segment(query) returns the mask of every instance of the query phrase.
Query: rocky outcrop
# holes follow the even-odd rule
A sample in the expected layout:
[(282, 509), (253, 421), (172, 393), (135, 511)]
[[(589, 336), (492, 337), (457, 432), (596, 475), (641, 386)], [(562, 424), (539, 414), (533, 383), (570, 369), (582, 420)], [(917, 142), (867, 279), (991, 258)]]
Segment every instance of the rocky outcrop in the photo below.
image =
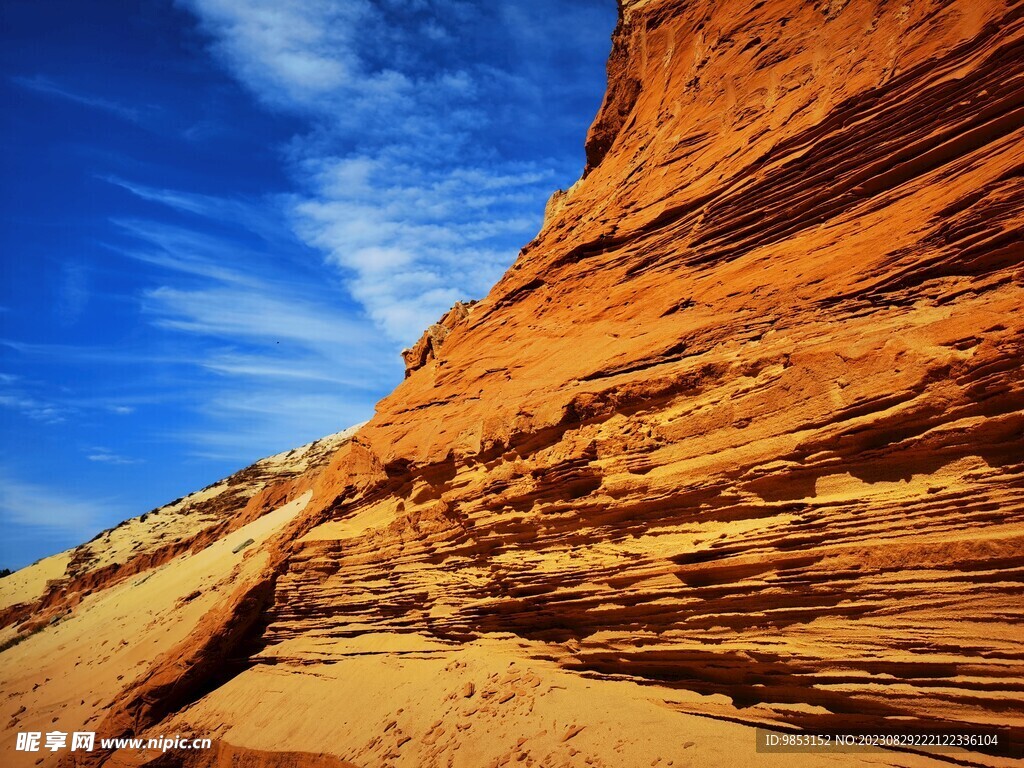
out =
[[(327, 462), (336, 450), (354, 433), (352, 429), (260, 461), (208, 487), (122, 523), (65, 554), (55, 571), (46, 560), (18, 572), (24, 581), (4, 583), (0, 598), (0, 640), (16, 640), (19, 635), (62, 619), (89, 594), (111, 588), (135, 576), (160, 567), (183, 555), (200, 551), (302, 494), (308, 488), (307, 474)], [(31, 580), (33, 570), (41, 575)]]
[(444, 314), (437, 323), (430, 325), (413, 347), (403, 350), (402, 355), (405, 365), (405, 374), (406, 378), (438, 357), (438, 351), (454, 327), (468, 316), (474, 301), (468, 303), (456, 302), (450, 310)]
[[(544, 228), (484, 301), (416, 346), (406, 380), (378, 405), (375, 417), (304, 480), (309, 502), (249, 554), (234, 582), (263, 585), (256, 622), (240, 588), (209, 606), (207, 617), (123, 684), (105, 687), (110, 713), (147, 712), (139, 732), (212, 732), (245, 755), (322, 753), (360, 765), (508, 765), (825, 764), (823, 755), (756, 755), (749, 725), (845, 731), (994, 734), (998, 743), (940, 756), (944, 763), (1009, 766), (1024, 750), (1024, 642), (1016, 629), (1024, 617), (1024, 323), (1024, 4), (999, 0), (829, 3), (637, 0), (623, 3), (609, 67), (609, 93), (587, 141), (587, 176), (551, 208)], [(827, 763), (938, 764), (925, 754), (828, 754)], [(42, 666), (49, 628), (0, 656)], [(196, 684), (221, 657), (232, 659), (231, 674)], [(222, 647), (208, 638), (220, 634), (241, 640)], [(111, 765), (145, 762), (117, 752)]]
[(635, 15), (629, 2), (619, 1), (619, 21), (613, 34), (612, 49), (607, 65), (608, 85), (599, 111), (587, 134), (585, 145), (586, 164), (584, 177), (598, 166), (610, 149), (632, 115), (643, 86), (643, 76), (644, 56), (634, 49), (638, 39), (633, 26)]

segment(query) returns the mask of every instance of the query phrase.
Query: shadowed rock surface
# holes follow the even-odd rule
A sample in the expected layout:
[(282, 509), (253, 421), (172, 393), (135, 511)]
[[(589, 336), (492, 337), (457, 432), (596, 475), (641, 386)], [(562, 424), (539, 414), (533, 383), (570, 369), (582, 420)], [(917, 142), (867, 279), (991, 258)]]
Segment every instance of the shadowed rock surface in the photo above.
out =
[[(0, 654), (5, 706), (5, 745), (17, 730), (94, 725), (103, 735), (196, 733), (219, 742), (215, 752), (161, 758), (152, 765), (670, 765), (938, 765), (921, 753), (756, 755), (751, 724), (839, 731), (999, 734), (997, 747), (943, 754), (946, 764), (1011, 765), (1024, 741), (1024, 427), (1024, 3), (995, 0), (775, 2), (635, 0), (623, 2), (612, 48), (607, 96), (587, 139), (585, 178), (549, 205), (545, 227), (486, 298), (407, 354), (410, 374), (359, 432), (299, 472), (221, 510), (176, 552), (151, 542), (121, 561), (135, 582), (104, 572), (105, 547), (72, 552), (64, 581), (5, 609), (11, 633), (26, 628), (25, 604), (63, 617)], [(123, 749), (66, 763), (140, 765), (157, 757)], [(158, 596), (168, 605), (145, 620), (123, 606)]]

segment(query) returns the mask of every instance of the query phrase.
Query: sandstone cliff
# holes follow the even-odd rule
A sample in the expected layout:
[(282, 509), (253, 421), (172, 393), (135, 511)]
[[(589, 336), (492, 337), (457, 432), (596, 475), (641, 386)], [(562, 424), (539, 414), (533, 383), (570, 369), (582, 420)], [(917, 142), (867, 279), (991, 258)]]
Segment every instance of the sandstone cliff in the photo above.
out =
[(467, 317), (474, 302), (467, 303), (456, 302), (451, 309), (442, 316), (438, 322), (429, 326), (416, 343), (410, 348), (403, 350), (402, 355), (406, 367), (405, 374), (406, 378), (438, 357), (441, 346), (453, 328)]
[[(62, 618), (0, 655), (7, 731), (91, 720), (103, 734), (200, 733), (217, 739), (215, 752), (174, 757), (188, 765), (708, 765), (939, 764), (919, 753), (757, 755), (750, 726), (999, 733), (999, 747), (941, 757), (971, 765), (1008, 765), (1024, 746), (1024, 523), (1024, 58), (1024, 4), (1008, 0), (632, 1), (621, 3), (604, 103), (589, 134), (585, 178), (552, 205), (544, 228), (488, 296), (443, 332), (443, 365), (417, 365), (367, 424), (315, 467), (265, 488), (229, 532), (173, 552), (144, 539), (126, 580), (86, 566), (5, 614), (25, 627), (25, 604)], [(182, 594), (144, 619), (123, 608), (151, 579), (152, 596)], [(92, 756), (92, 764), (138, 765), (152, 758), (126, 751)], [(120, 654), (119, 668), (93, 657), (101, 652)]]

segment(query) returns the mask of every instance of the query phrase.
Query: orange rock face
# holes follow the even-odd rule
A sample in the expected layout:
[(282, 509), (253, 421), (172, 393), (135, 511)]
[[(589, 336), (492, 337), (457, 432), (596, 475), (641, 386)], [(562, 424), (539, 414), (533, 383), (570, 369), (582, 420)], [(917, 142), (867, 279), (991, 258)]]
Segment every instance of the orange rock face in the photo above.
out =
[[(549, 206), (546, 226), (487, 297), (415, 353), (407, 380), (379, 405), (374, 419), (280, 498), (216, 545), (163, 561), (156, 575), (188, 596), (195, 582), (223, 585), (204, 607), (152, 618), (174, 637), (134, 654), (132, 672), (116, 683), (100, 663), (77, 679), (85, 702), (77, 711), (105, 734), (213, 733), (219, 748), (153, 765), (714, 765), (933, 764), (933, 757), (905, 752), (770, 755), (755, 752), (752, 725), (840, 732), (995, 734), (999, 743), (942, 758), (972, 764), (1009, 765), (1024, 749), (1024, 374), (1024, 5), (1006, 0), (767, 2), (624, 1), (610, 59), (608, 93), (588, 137), (586, 177)], [(30, 685), (86, 657), (81, 633), (140, 588), (100, 583), (61, 620), (0, 655), (7, 707), (33, 702), (2, 737), (58, 709), (60, 697)], [(124, 749), (90, 758), (95, 764), (141, 765), (154, 757)], [(225, 554), (246, 537), (257, 542), (239, 554)]]
[(407, 379), (415, 371), (420, 369), (436, 358), (440, 347), (454, 327), (468, 316), (472, 302), (468, 304), (458, 302), (436, 323), (429, 327), (413, 347), (402, 351), (402, 355), (406, 368), (405, 375)]

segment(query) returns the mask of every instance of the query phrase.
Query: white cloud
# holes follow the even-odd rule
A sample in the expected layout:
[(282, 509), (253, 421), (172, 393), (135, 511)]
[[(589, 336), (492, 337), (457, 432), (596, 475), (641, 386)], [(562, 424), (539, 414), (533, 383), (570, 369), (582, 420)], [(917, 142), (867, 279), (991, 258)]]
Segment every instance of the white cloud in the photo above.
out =
[(372, 320), (394, 341), (408, 344), (456, 300), (482, 297), (510, 263), (512, 254), (495, 243), (537, 225), (522, 213), (524, 197), (532, 201), (543, 199), (543, 189), (553, 183), (551, 173), (527, 168), (490, 173), (484, 168), (425, 169), (385, 159), (360, 156), (324, 160), (314, 182), (317, 196), (295, 202), (295, 228), (306, 241), (320, 249), (347, 278), (351, 294), (363, 304)]
[(141, 118), (140, 109), (126, 106), (117, 102), (88, 94), (80, 93), (66, 87), (42, 75), (36, 75), (31, 77), (16, 76), (11, 78), (12, 83), (20, 87), (41, 94), (102, 111), (132, 122), (138, 122)]
[(339, 316), (328, 308), (299, 300), (291, 301), (274, 291), (224, 286), (203, 289), (185, 290), (164, 286), (147, 292), (143, 310), (152, 316), (156, 325), (220, 338), (256, 341), (268, 345), (284, 341), (297, 342), (305, 346), (336, 344), (343, 346), (351, 342), (357, 334), (357, 325), (347, 317)]
[(452, 31), (463, 37), (470, 24), (491, 24), (492, 10), (459, 3), (346, 0), (188, 0), (183, 3), (197, 15), (214, 48), (233, 74), (269, 106), (309, 116), (310, 131), (293, 139), (288, 154), (301, 189), (288, 205), (295, 231), (337, 268), (348, 290), (392, 343), (408, 345), (458, 299), (482, 298), (538, 227), (545, 198), (567, 173), (551, 162), (529, 165), (504, 156), (488, 145), (500, 98), (516, 86), (517, 75), (473, 58), (451, 57)]
[[(220, 282), (248, 285), (255, 283), (244, 270), (232, 268), (224, 256), (225, 243), (222, 239), (202, 234), (196, 231), (154, 221), (119, 219), (112, 222), (126, 234), (137, 240), (145, 243), (145, 247), (107, 246), (112, 250), (136, 260), (172, 271)], [(234, 245), (231, 252), (236, 258), (246, 256), (245, 251)]]
[(21, 481), (0, 469), (0, 520), (3, 524), (54, 530), (65, 534), (73, 541), (84, 541), (103, 527), (104, 523), (119, 514), (114, 500), (89, 500), (72, 491), (61, 492), (50, 486), (41, 486)]
[[(194, 456), (206, 459), (234, 459), (241, 455), (249, 455), (251, 460), (285, 450), (346, 428), (365, 420), (369, 402), (350, 396), (344, 397), (329, 389), (302, 394), (286, 383), (277, 388), (271, 386), (230, 388), (202, 403), (201, 408), (211, 419), (233, 424), (233, 429), (206, 429), (177, 433), (175, 437), (188, 443)], [(284, 434), (298, 437), (289, 442), (274, 441), (274, 437)]]
[(245, 378), (286, 380), (329, 383), (356, 390), (372, 391), (376, 389), (376, 383), (354, 366), (346, 368), (338, 358), (309, 355), (271, 356), (267, 354), (248, 354), (229, 351), (210, 353), (200, 364), (205, 368), (216, 373)]
[[(99, 178), (120, 187), (145, 200), (222, 223), (233, 223), (260, 237), (267, 242), (273, 242), (290, 237), (291, 233), (286, 221), (263, 201), (257, 200), (234, 199), (139, 184), (115, 176), (107, 175)], [(196, 232), (179, 228), (175, 229), (165, 224), (134, 219), (130, 220), (118, 220), (113, 222), (130, 231), (134, 228), (143, 228), (142, 236), (150, 239), (158, 235), (154, 230), (158, 227), (166, 228), (165, 236), (190, 237), (196, 239), (200, 237)]]
[[(295, 184), (290, 194), (263, 198), (226, 197), (152, 185), (114, 176), (102, 177), (144, 201), (173, 210), (173, 219), (121, 218), (105, 246), (148, 267), (149, 287), (136, 294), (144, 320), (161, 332), (158, 342), (141, 335), (137, 348), (7, 344), (20, 352), (83, 364), (137, 365), (141, 375), (131, 385), (89, 401), (60, 392), (53, 403), (23, 387), (3, 393), (1, 404), (43, 420), (60, 420), (68, 410), (123, 415), (139, 405), (186, 407), (204, 417), (183, 427), (176, 437), (198, 443), (206, 453), (245, 458), (266, 448), (286, 448), (304, 431), (311, 438), (366, 418), (376, 397), (402, 376), (398, 353), (457, 300), (482, 297), (538, 227), (544, 201), (551, 190), (573, 179), (573, 160), (525, 162), (500, 142), (521, 131), (548, 129), (530, 118), (533, 105), (566, 96), (566, 88), (539, 81), (528, 62), (536, 57), (536, 35), (498, 5), (439, 0), (177, 0), (197, 17), (215, 55), (265, 106), (302, 118), (305, 127), (280, 151)], [(536, 0), (519, 0), (541, 24), (569, 27), (558, 39), (578, 46), (579, 26), (566, 23), (586, 5), (572, 1), (572, 13)], [(20, 82), (23, 87), (139, 119), (116, 104), (74, 93), (48, 80)], [(69, 279), (65, 299), (68, 318), (83, 311), (88, 287)], [(574, 51), (551, 45), (550, 34), (543, 42), (572, 66)], [(113, 452), (94, 451), (92, 461), (112, 463)], [(490, 56), (497, 40), (509, 47), (509, 56)], [(564, 71), (564, 62), (551, 60), (547, 71)]]
[(257, 96), (271, 104), (295, 107), (314, 107), (317, 98), (344, 86), (360, 74), (358, 60), (353, 52), (356, 37), (373, 16), (373, 5), (362, 0), (303, 0), (299, 2), (282, 2), (278, 0), (188, 0), (184, 4), (196, 13), (206, 30), (215, 40), (215, 50)]
[[(54, 392), (37, 380), (30, 380), (0, 373), (0, 407), (15, 411), (26, 417), (47, 425), (59, 425), (86, 412), (106, 412), (118, 415), (129, 415), (135, 411), (135, 407), (106, 397), (83, 398), (72, 395), (62, 388)], [(72, 356), (87, 362), (99, 359), (106, 362), (101, 353), (94, 350), (56, 345), (21, 345), (0, 339), (0, 344), (23, 354), (63, 361), (67, 361)], [(129, 355), (110, 358), (122, 361), (140, 362), (140, 357)]]
[[(143, 219), (116, 222), (133, 244), (113, 246), (116, 252), (161, 268), (158, 284), (144, 291), (139, 299), (142, 315), (152, 326), (167, 332), (168, 343), (180, 344), (182, 352), (172, 362), (178, 375), (188, 379), (188, 407), (202, 417), (201, 426), (166, 433), (164, 437), (189, 444), (191, 453), (206, 458), (246, 461), (308, 441), (367, 418), (384, 382), (399, 381), (401, 370), (397, 347), (381, 342), (380, 333), (347, 296), (330, 269), (314, 256), (313, 264), (295, 239), (269, 252), (248, 249), (232, 236), (212, 234), (207, 222), (195, 222), (204, 232)], [(278, 200), (235, 202), (169, 190), (155, 190), (120, 181), (121, 186), (146, 199), (200, 216), (221, 227), (223, 211), (230, 210), (244, 233), (253, 234), (252, 222), (279, 217)], [(214, 375), (198, 378), (189, 368)]]
[(94, 447), (87, 452), (86, 458), (90, 461), (114, 465), (129, 465), (142, 463), (142, 459), (134, 459), (120, 455), (102, 447)]
[(15, 393), (0, 393), (0, 406), (14, 410), (31, 419), (50, 425), (55, 425), (63, 423), (69, 413), (69, 409), (58, 404)]

